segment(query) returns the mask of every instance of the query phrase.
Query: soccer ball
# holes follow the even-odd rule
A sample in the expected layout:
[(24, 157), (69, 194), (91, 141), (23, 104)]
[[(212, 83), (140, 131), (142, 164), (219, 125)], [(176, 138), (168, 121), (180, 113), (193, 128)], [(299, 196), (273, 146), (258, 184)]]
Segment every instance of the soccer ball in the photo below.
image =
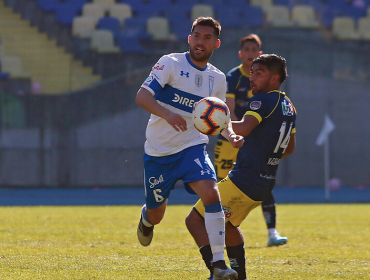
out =
[(197, 130), (204, 134), (211, 135), (217, 135), (221, 133), (228, 125), (230, 118), (230, 112), (228, 106), (220, 99), (216, 97), (207, 97), (202, 99), (198, 102), (194, 106), (192, 114), (193, 122)]

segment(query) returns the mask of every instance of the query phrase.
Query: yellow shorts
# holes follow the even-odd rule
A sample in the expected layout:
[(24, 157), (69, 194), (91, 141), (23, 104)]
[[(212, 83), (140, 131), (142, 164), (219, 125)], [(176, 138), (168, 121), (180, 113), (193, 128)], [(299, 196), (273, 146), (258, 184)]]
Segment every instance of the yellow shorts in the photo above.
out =
[(220, 139), (218, 139), (218, 140), (215, 147), (215, 156), (214, 165), (216, 170), (217, 178), (221, 179), (225, 178), (228, 174), (228, 173), (233, 167), (233, 163), (236, 162), (237, 156), (239, 149), (235, 148), (231, 145), (229, 141)]
[[(225, 222), (229, 221), (234, 227), (238, 227), (241, 224), (251, 211), (262, 203), (262, 201), (255, 201), (250, 198), (234, 185), (234, 183), (227, 177), (218, 183), (218, 188), (220, 193), (221, 199), (222, 208), (224, 212), (225, 216)], [(199, 201), (193, 206), (199, 214), (204, 217), (205, 208), (201, 200), (197, 200)]]

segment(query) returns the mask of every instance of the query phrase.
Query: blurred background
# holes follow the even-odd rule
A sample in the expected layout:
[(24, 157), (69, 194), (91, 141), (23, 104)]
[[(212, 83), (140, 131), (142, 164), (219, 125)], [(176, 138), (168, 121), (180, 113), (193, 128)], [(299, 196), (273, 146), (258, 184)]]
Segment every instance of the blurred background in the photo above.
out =
[[(280, 163), (277, 185), (291, 187), (325, 187), (324, 148), (315, 143), (324, 123), (325, 115), (329, 116), (335, 127), (329, 138), (330, 176), (334, 188), (339, 186), (362, 188), (370, 188), (370, 109), (370, 0), (125, 0), (0, 0), (0, 187), (142, 187), (143, 166), (142, 159), (146, 125), (150, 115), (134, 103), (134, 99), (137, 91), (155, 63), (163, 54), (188, 51), (187, 39), (193, 20), (199, 16), (212, 16), (222, 24), (221, 47), (213, 53), (211, 62), (225, 73), (241, 63), (238, 54), (240, 38), (251, 33), (257, 33), (262, 39), (263, 53), (275, 53), (286, 58), (289, 76), (282, 88), (292, 100), (297, 110), (297, 145), (295, 153)], [(212, 157), (216, 137), (212, 137), (208, 149)]]

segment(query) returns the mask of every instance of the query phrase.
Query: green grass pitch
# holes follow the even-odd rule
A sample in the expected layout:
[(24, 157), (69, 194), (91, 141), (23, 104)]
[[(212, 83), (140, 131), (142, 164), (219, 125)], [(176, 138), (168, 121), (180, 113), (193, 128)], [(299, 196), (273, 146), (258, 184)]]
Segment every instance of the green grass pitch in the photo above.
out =
[[(155, 228), (155, 236), (152, 244), (145, 248), (140, 246), (136, 237), (136, 230), (141, 206), (45, 207), (0, 207), (0, 279), (145, 279), (182, 279), (187, 280), (208, 278), (208, 273), (193, 240), (185, 227), (184, 220), (192, 205), (171, 206), (167, 210), (163, 222)], [(282, 235), (289, 238), (288, 244), (280, 247), (266, 248), (267, 233), (260, 208), (255, 209), (241, 226), (245, 239), (247, 275), (249, 279), (322, 279), (326, 280), (341, 279), (370, 279), (370, 204), (331, 204), (279, 205), (277, 207), (278, 217), (278, 229)]]

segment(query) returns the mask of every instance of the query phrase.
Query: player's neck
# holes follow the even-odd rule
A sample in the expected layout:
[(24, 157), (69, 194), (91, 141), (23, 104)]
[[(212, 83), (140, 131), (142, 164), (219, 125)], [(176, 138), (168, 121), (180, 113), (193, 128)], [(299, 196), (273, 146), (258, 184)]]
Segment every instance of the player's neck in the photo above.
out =
[(193, 59), (191, 55), (189, 55), (189, 57), (192, 63), (196, 66), (202, 69), (203, 69), (207, 66), (208, 62), (209, 61), (197, 61)]

